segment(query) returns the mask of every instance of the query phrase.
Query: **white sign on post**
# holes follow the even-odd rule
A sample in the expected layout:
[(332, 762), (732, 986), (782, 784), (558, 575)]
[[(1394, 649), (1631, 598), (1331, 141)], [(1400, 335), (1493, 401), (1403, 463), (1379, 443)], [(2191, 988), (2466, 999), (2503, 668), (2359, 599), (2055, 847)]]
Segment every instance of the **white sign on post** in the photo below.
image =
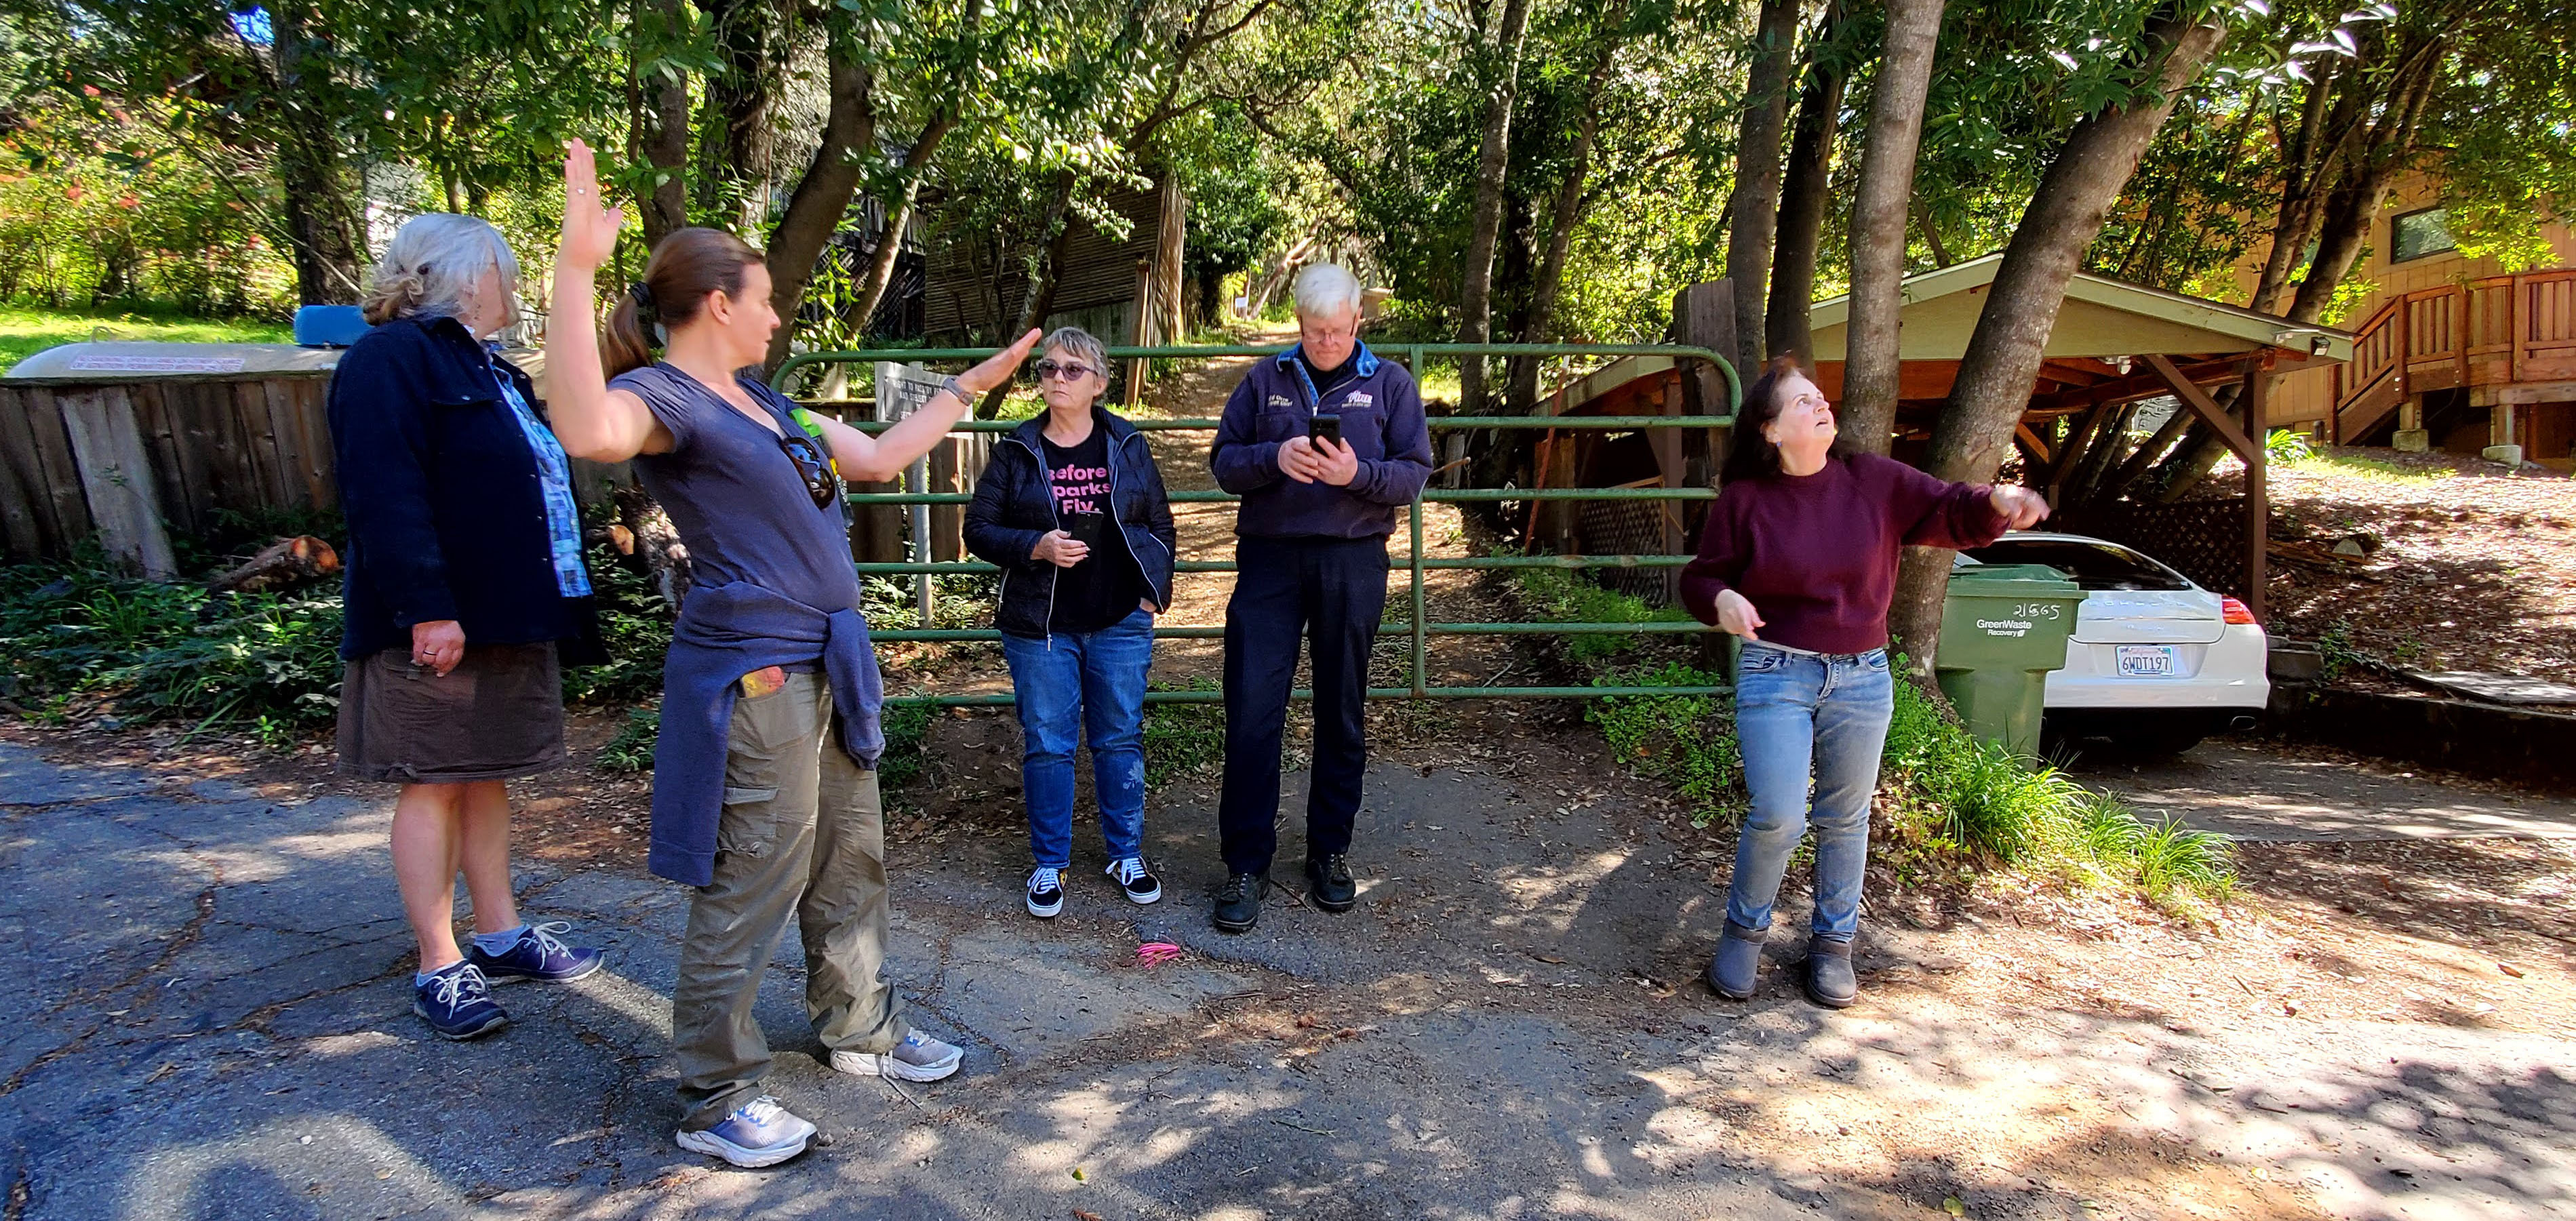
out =
[[(875, 368), (876, 419), (882, 422), (900, 421), (929, 402), (946, 380), (916, 365), (893, 362), (877, 362)], [(929, 563), (930, 507), (925, 504), (910, 505), (911, 553), (914, 564)], [(917, 610), (921, 628), (933, 627), (931, 583), (927, 572), (915, 576)], [(926, 455), (912, 462), (906, 474), (906, 490), (917, 495), (927, 490), (928, 462)]]

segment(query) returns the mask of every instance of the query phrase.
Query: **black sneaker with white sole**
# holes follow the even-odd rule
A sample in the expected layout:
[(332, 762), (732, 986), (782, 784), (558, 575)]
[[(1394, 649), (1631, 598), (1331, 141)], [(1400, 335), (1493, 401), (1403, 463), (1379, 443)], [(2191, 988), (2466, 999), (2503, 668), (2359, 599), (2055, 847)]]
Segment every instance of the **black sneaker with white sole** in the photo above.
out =
[(1156, 902), (1163, 896), (1158, 879), (1149, 871), (1141, 856), (1114, 860), (1105, 872), (1116, 881), (1128, 899), (1138, 905), (1148, 905)]
[(1030, 874), (1026, 885), (1027, 909), (1031, 915), (1041, 918), (1053, 918), (1062, 910), (1064, 895), (1060, 870), (1054, 867), (1039, 867)]

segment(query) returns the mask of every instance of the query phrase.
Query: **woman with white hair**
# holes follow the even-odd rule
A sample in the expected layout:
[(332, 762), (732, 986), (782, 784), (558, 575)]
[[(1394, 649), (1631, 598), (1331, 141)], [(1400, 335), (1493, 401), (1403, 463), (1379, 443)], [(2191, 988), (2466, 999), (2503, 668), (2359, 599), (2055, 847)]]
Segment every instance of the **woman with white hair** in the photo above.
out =
[[(327, 394), (338, 486), (348, 529), (338, 746), (342, 772), (400, 784), (391, 834), (396, 878), (419, 948), (413, 1009), (441, 1037), (463, 1040), (494, 1032), (508, 1021), (488, 992), (495, 982), (576, 979), (598, 968), (601, 952), (565, 945), (566, 924), (524, 924), (510, 892), (508, 780), (560, 766), (566, 759), (559, 666), (601, 660), (566, 455), (551, 433), (528, 376), (487, 348), (488, 339), (516, 318), (517, 262), (497, 229), (475, 217), (429, 213), (404, 224), (378, 262), (363, 313), (373, 326), (340, 360)], [(472, 902), (475, 934), (461, 950), (453, 929), (453, 888), (461, 871)]]

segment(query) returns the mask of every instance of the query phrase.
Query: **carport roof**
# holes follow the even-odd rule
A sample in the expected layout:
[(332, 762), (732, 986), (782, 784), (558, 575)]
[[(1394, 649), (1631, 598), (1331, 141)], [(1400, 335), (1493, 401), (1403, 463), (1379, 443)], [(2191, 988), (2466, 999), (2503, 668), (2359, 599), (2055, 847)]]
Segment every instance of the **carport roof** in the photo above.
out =
[[(2352, 358), (2352, 335), (2333, 328), (2296, 323), (2247, 309), (2078, 271), (2073, 279), (2043, 354), (2051, 358), (2212, 355), (2278, 348), (2306, 357), (2313, 339), (2324, 338), (2327, 350), (2313, 355), (2339, 361)], [(1904, 279), (1900, 360), (1955, 361), (1963, 356), (2003, 256), (2000, 252)], [(1840, 363), (1846, 356), (1849, 298), (1846, 294), (1816, 304), (1810, 314), (1815, 360)]]

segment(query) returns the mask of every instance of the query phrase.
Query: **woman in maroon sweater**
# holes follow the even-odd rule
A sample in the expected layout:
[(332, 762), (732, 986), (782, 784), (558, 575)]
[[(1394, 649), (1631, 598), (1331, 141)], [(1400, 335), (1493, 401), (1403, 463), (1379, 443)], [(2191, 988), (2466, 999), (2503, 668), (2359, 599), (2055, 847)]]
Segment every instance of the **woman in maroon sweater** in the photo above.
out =
[(1886, 622), (1902, 546), (1975, 547), (2046, 517), (2046, 502), (2024, 487), (1949, 484), (1884, 456), (1847, 452), (1839, 444), (1832, 406), (1792, 359), (1780, 358), (1749, 387), (1697, 557), (1683, 572), (1683, 601), (1697, 618), (1744, 639), (1736, 690), (1737, 728), (1751, 800), (1733, 871), (1725, 928), (1709, 971), (1710, 984), (1729, 1000), (1750, 998), (1786, 860), (1811, 821), (1816, 829), (1815, 903), (1803, 984), (1809, 998), (1825, 1007), (1847, 1007), (1857, 994), (1850, 956), (1867, 853), (1869, 811), (1893, 703)]

